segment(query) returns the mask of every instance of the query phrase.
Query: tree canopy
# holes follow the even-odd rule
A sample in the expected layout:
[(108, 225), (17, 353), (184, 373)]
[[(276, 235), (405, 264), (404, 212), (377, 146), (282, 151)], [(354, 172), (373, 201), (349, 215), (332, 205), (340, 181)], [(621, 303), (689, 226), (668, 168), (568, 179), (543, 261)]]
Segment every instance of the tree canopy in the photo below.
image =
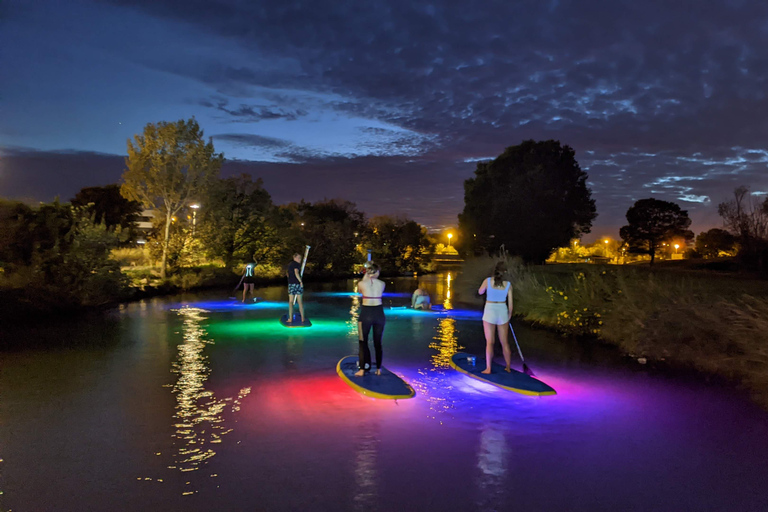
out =
[(713, 258), (717, 257), (722, 253), (728, 253), (733, 251), (736, 244), (736, 237), (727, 231), (719, 228), (713, 228), (705, 232), (700, 233), (696, 238), (695, 247), (696, 252), (705, 258)]
[(271, 220), (274, 207), (269, 193), (265, 190), (261, 179), (253, 181), (250, 175), (243, 174), (239, 176), (216, 180), (210, 186), (202, 200), (197, 227), (197, 235), (202, 241), (209, 256), (222, 259), (228, 267), (237, 258), (247, 261), (257, 260), (261, 263), (270, 263), (268, 256), (275, 252), (276, 230)]
[(95, 223), (104, 223), (109, 230), (118, 226), (128, 229), (132, 228), (140, 213), (142, 208), (139, 202), (125, 199), (121, 194), (121, 185), (113, 184), (102, 187), (87, 187), (80, 190), (71, 201), (72, 206), (84, 208), (92, 213)]
[(202, 131), (194, 118), (186, 121), (150, 123), (146, 125), (142, 134), (127, 142), (128, 154), (121, 192), (126, 199), (138, 201), (145, 207), (158, 210), (165, 219), (165, 227), (161, 271), (162, 278), (166, 276), (168, 247), (172, 217), (191, 204), (195, 202), (218, 174), (223, 162), (223, 155), (215, 153), (212, 141), (204, 142)]
[(648, 253), (651, 257), (651, 265), (654, 261), (661, 242), (670, 241), (674, 238), (682, 238), (690, 242), (694, 237), (693, 231), (687, 230), (691, 223), (686, 210), (682, 210), (676, 203), (649, 198), (637, 201), (626, 213), (628, 224), (620, 229), (620, 236), (628, 244), (630, 251)]
[(465, 207), (459, 218), (459, 228), (462, 233), (462, 250), (496, 252), (503, 244), (507, 252), (520, 256), (527, 262), (542, 262), (558, 247), (568, 245), (570, 240), (590, 231), (592, 222), (597, 216), (594, 201), (586, 184), (587, 174), (578, 166), (573, 149), (554, 140), (538, 141), (528, 140), (519, 145), (509, 147), (493, 161), (478, 163), (474, 177), (465, 181)]

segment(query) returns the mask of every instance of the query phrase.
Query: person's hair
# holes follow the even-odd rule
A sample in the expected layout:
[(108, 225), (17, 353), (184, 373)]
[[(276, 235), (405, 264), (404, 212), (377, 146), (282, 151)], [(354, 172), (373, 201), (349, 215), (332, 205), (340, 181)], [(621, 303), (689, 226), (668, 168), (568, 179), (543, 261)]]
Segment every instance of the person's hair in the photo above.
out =
[(499, 287), (503, 285), (505, 275), (507, 271), (507, 267), (504, 261), (500, 261), (495, 265), (493, 273), (494, 286)]
[(301, 254), (297, 252), (293, 254), (292, 258), (294, 258), (298, 256), (301, 257)]
[(366, 271), (366, 274), (372, 274), (380, 271), (380, 267), (376, 264), (371, 262)]

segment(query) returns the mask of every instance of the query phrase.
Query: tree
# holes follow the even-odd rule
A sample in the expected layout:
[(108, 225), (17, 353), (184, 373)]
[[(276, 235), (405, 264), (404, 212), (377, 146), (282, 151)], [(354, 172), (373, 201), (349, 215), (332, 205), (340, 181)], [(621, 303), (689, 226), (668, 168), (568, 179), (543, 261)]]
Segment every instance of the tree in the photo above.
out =
[(694, 238), (693, 232), (687, 229), (692, 224), (687, 212), (674, 203), (652, 198), (637, 201), (626, 213), (628, 224), (620, 229), (620, 236), (628, 244), (630, 252), (643, 252), (651, 255), (651, 265), (654, 261), (656, 253), (664, 240), (669, 241), (674, 238), (684, 238), (687, 242)]
[(695, 248), (696, 252), (705, 258), (716, 258), (723, 252), (728, 253), (733, 251), (736, 243), (736, 237), (727, 231), (719, 228), (714, 228), (700, 234), (696, 237)]
[(734, 199), (719, 204), (718, 211), (728, 229), (738, 237), (739, 247), (738, 258), (743, 266), (765, 270), (768, 266), (768, 197), (761, 202), (756, 200), (754, 195), (748, 195), (749, 188), (742, 186), (734, 190)]
[(483, 251), (496, 251), (503, 244), (509, 253), (522, 256), (527, 262), (542, 262), (558, 247), (568, 245), (570, 240), (590, 231), (592, 222), (597, 215), (590, 189), (586, 187), (587, 174), (579, 168), (573, 149), (553, 140), (539, 142), (528, 140), (517, 146), (510, 146), (492, 162), (478, 163), (474, 177), (465, 181), (465, 207), (459, 218), (459, 228), (462, 233), (462, 250)]
[(364, 241), (365, 247), (371, 250), (375, 261), (380, 264), (383, 269), (400, 272), (411, 272), (420, 270), (423, 257), (434, 248), (428, 237), (426, 229), (412, 220), (387, 216), (378, 216), (371, 219)]
[(223, 154), (215, 153), (212, 141), (204, 142), (202, 131), (194, 118), (186, 121), (150, 123), (145, 126), (143, 134), (134, 136), (134, 141), (128, 140), (128, 154), (121, 192), (126, 199), (138, 201), (146, 208), (160, 210), (165, 225), (162, 256), (161, 277), (166, 278), (168, 248), (172, 218), (199, 197), (217, 175), (223, 162)]
[(197, 226), (197, 235), (203, 242), (209, 256), (223, 259), (227, 266), (231, 266), (236, 257), (249, 261), (255, 259), (263, 263), (268, 255), (274, 252), (277, 232), (271, 220), (273, 207), (270, 195), (263, 187), (262, 179), (253, 182), (250, 175), (243, 175), (214, 181), (204, 198)]
[(121, 194), (119, 185), (114, 184), (101, 187), (87, 187), (80, 190), (71, 201), (72, 206), (85, 208), (93, 214), (94, 220), (97, 224), (104, 223), (107, 229), (112, 229), (118, 226), (125, 229), (129, 229), (133, 227), (141, 211), (141, 206), (139, 202), (125, 199)]
[(354, 203), (343, 200), (325, 200), (314, 203), (302, 202), (282, 208), (283, 214), (290, 217), (290, 228), (283, 230), (283, 238), (289, 242), (290, 253), (300, 250), (302, 243), (312, 247), (308, 264), (312, 266), (313, 272), (342, 274), (350, 272), (356, 263), (361, 263), (361, 254), (358, 250), (358, 245), (362, 242), (366, 225), (365, 215), (357, 209)]

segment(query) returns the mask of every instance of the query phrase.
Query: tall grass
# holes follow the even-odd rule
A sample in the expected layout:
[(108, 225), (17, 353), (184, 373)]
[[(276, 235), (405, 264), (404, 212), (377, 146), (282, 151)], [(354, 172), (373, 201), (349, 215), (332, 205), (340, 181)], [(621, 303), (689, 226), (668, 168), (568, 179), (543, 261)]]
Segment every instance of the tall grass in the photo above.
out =
[[(588, 335), (619, 347), (626, 354), (651, 360), (662, 360), (730, 378), (749, 387), (763, 405), (768, 406), (768, 296), (768, 283), (749, 283), (751, 294), (739, 293), (743, 283), (725, 280), (721, 277), (682, 275), (616, 266), (560, 266), (526, 267), (518, 260), (507, 259), (509, 278), (513, 285), (515, 314), (530, 322), (571, 335)], [(484, 278), (489, 276), (498, 258), (478, 258), (467, 261), (455, 284), (456, 301), (481, 305), (483, 300), (476, 296), (477, 289)]]

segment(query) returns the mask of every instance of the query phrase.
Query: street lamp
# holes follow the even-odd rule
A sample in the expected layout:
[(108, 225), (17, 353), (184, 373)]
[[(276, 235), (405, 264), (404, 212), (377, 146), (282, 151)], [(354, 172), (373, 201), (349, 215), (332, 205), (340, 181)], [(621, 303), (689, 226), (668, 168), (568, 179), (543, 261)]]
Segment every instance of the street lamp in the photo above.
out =
[(189, 207), (193, 209), (193, 236), (195, 235), (196, 227), (196, 213), (200, 206), (200, 205), (196, 203), (194, 204), (189, 205), (191, 206)]
[(675, 252), (676, 255), (677, 253), (677, 251), (679, 247), (679, 244), (674, 244)]
[(452, 232), (447, 234), (448, 240), (448, 245), (450, 248), (451, 244), (451, 240), (453, 236)]

